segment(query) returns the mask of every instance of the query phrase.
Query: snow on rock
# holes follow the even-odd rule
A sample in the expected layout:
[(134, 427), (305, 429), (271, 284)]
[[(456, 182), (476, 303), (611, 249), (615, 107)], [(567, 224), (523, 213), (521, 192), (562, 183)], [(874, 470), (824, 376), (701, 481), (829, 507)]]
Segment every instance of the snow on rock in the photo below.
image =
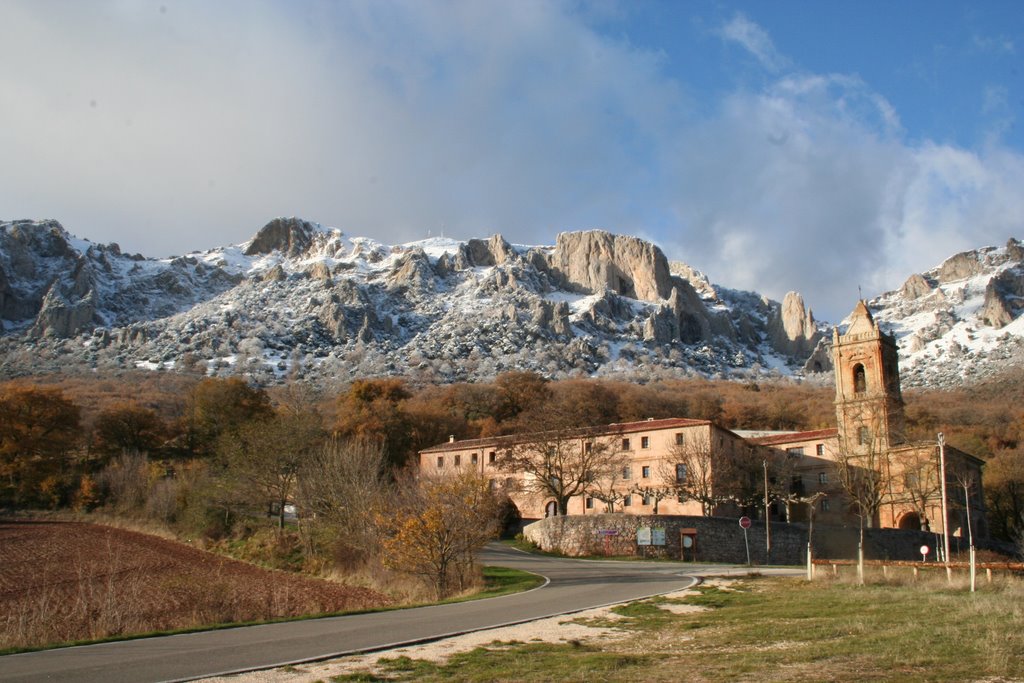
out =
[[(722, 288), (683, 263), (669, 264), (658, 247), (636, 238), (595, 231), (560, 234), (554, 246), (510, 245), (501, 235), (463, 241), (439, 237), (393, 246), (295, 218), (276, 218), (242, 244), (161, 260), (122, 254), (116, 245), (99, 245), (73, 237), (55, 221), (0, 222), (0, 371), (10, 375), (77, 366), (96, 369), (130, 367), (246, 374), (267, 384), (294, 377), (344, 382), (355, 377), (401, 375), (415, 381), (456, 381), (485, 379), (509, 370), (532, 370), (550, 376), (626, 376), (640, 380), (693, 375), (742, 378), (798, 373), (806, 360), (809, 371), (824, 371), (819, 340), (827, 326), (815, 321), (798, 294), (789, 295), (785, 306), (758, 294)], [(880, 320), (900, 334), (908, 383), (942, 383), (952, 368), (980, 366), (1020, 353), (1024, 296), (1020, 244), (1014, 240), (1006, 248), (964, 253), (872, 302)]]

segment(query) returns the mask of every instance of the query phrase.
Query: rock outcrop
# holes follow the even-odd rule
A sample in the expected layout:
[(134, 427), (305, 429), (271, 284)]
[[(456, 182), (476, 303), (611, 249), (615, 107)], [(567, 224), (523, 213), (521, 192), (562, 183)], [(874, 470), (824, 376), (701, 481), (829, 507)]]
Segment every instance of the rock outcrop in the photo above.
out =
[(802, 297), (798, 292), (787, 292), (780, 307), (769, 323), (769, 334), (773, 348), (793, 357), (806, 358), (815, 347), (822, 335), (818, 330), (812, 312), (806, 308)]
[(905, 282), (901, 288), (900, 293), (906, 300), (911, 301), (921, 298), (933, 291), (932, 285), (920, 274), (912, 274)]
[(603, 231), (594, 230), (582, 232), (565, 232), (558, 235), (555, 248), (548, 261), (551, 271), (567, 285), (589, 293), (596, 293), (606, 289), (623, 296), (651, 302), (667, 298), (671, 292), (671, 279), (667, 259), (657, 246), (632, 236), (616, 235)]
[(292, 217), (293, 218), (275, 218), (258, 231), (243, 253), (248, 256), (271, 253), (277, 251), (289, 257), (295, 257), (304, 253), (311, 245), (317, 229), (312, 223)]

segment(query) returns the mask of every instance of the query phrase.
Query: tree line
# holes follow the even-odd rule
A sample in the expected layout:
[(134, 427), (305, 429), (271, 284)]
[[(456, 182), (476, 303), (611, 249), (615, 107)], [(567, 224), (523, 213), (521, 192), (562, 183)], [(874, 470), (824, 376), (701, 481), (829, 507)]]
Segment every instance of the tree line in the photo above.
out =
[[(832, 386), (778, 382), (740, 384), (702, 380), (670, 380), (645, 385), (582, 379), (551, 381), (531, 372), (508, 372), (489, 382), (417, 387), (397, 378), (356, 380), (329, 393), (299, 383), (263, 389), (238, 378), (191, 379), (168, 375), (142, 375), (134, 396), (123, 398), (125, 384), (112, 378), (60, 378), (60, 384), (24, 381), (0, 384), (0, 505), (10, 508), (58, 508), (135, 510), (212, 538), (226, 538), (258, 516), (279, 528), (286, 524), (286, 505), (312, 477), (303, 475), (303, 468), (339, 469), (338, 459), (369, 450), (380, 455), (379, 479), (392, 485), (422, 449), (455, 438), (474, 438), (533, 431), (540, 425), (556, 423), (584, 427), (664, 417), (709, 419), (727, 428), (816, 429), (835, 426)], [(935, 431), (945, 431), (950, 443), (988, 459), (985, 482), (991, 529), (999, 537), (1016, 540), (1024, 526), (1024, 455), (1020, 438), (1024, 423), (1024, 393), (1014, 378), (949, 392), (906, 392), (908, 436), (933, 439)], [(311, 555), (325, 544), (312, 530), (300, 540), (299, 555)], [(348, 507), (345, 515), (370, 521), (369, 505)], [(361, 548), (356, 531), (346, 530), (352, 548)], [(699, 472), (699, 453), (691, 455), (691, 472)], [(316, 512), (319, 518), (342, 516), (329, 510)], [(311, 501), (316, 491), (300, 492)]]

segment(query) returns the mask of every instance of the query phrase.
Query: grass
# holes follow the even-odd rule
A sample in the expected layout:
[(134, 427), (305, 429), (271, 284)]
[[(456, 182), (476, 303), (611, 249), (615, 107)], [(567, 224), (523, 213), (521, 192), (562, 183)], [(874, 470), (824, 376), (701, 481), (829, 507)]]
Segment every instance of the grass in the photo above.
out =
[[(807, 581), (775, 578), (746, 578), (725, 588), (701, 586), (694, 594), (680, 599), (655, 598), (616, 607), (616, 627), (629, 633), (625, 639), (589, 644), (497, 643), (454, 656), (440, 664), (405, 657), (382, 661), (376, 673), (334, 678), (338, 681), (482, 681), (486, 680), (731, 681), (944, 681), (1021, 679), (1024, 675), (1024, 584), (1017, 580), (1003, 581), (973, 594), (948, 587), (943, 581), (913, 584), (881, 582), (863, 587), (838, 581)], [(672, 601), (705, 607), (702, 611), (677, 614), (661, 608)]]

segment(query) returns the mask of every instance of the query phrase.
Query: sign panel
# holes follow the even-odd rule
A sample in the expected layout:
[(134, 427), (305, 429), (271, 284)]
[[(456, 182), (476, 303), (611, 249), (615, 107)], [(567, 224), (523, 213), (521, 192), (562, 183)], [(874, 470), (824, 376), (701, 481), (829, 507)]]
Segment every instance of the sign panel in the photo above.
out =
[(615, 529), (601, 529), (596, 532), (600, 536), (604, 536), (608, 537), (615, 536), (619, 535), (619, 530)]
[(740, 527), (744, 529), (749, 529), (752, 524), (751, 518), (744, 516), (739, 519), (739, 523)]
[(652, 534), (651, 539), (651, 544), (655, 546), (666, 546), (666, 531), (664, 527), (654, 527), (650, 530)]
[(641, 546), (648, 546), (652, 544), (652, 531), (650, 527), (639, 527), (637, 530), (637, 544)]

